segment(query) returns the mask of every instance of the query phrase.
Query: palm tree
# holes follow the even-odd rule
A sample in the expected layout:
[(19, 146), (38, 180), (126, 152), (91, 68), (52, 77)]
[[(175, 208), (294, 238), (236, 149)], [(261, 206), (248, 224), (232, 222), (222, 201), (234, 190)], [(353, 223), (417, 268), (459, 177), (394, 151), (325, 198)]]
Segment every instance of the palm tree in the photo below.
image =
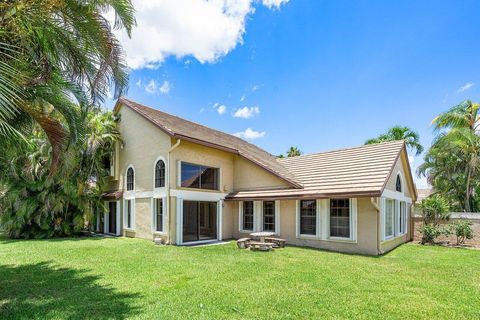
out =
[(480, 105), (469, 100), (466, 100), (450, 109), (449, 111), (442, 113), (432, 121), (436, 131), (447, 130), (440, 134), (437, 140), (437, 144), (441, 144), (443, 147), (448, 146), (452, 146), (455, 150), (456, 154), (461, 156), (464, 161), (463, 175), (465, 180), (465, 203), (464, 207), (466, 211), (471, 211), (471, 199), (474, 195), (475, 189), (472, 185), (473, 179), (479, 176), (480, 172), (480, 137), (478, 133), (480, 126)]
[(296, 147), (293, 146), (288, 149), (290, 150), (287, 150), (287, 157), (292, 157), (299, 156), (303, 153)]
[[(36, 122), (46, 134), (52, 149), (51, 173), (59, 165), (61, 152), (65, 150), (68, 142), (76, 142), (85, 116), (91, 106), (103, 101), (113, 86), (115, 97), (119, 97), (128, 85), (128, 71), (121, 46), (113, 34), (111, 25), (102, 14), (111, 9), (115, 14), (114, 28), (124, 28), (129, 36), (135, 23), (131, 0), (111, 0), (93, 1), (71, 0), (18, 0), (4, 2), (0, 7), (0, 140), (11, 139), (16, 140), (32, 128), (32, 124)], [(58, 113), (66, 122), (59, 121)]]
[(400, 140), (404, 140), (406, 145), (410, 148), (415, 151), (415, 155), (419, 155), (423, 152), (424, 148), (420, 143), (420, 139), (418, 133), (409, 128), (410, 127), (396, 125), (388, 129), (386, 133), (382, 134), (376, 138), (370, 139), (365, 142), (365, 144), (373, 144), (390, 141)]

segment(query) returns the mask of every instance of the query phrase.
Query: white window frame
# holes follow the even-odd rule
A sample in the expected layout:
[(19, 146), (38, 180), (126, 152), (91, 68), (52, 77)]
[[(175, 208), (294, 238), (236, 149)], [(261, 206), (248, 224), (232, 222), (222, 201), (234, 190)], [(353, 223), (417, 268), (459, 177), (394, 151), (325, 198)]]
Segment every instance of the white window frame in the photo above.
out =
[[(273, 231), (278, 237), (280, 234), (280, 200), (269, 200), (265, 202), (274, 202), (275, 218), (275, 230)], [(260, 218), (257, 225), (257, 230), (255, 231), (264, 231), (264, 202), (266, 201), (259, 201), (260, 205), (260, 212), (256, 215)], [(254, 226), (255, 224), (255, 203), (254, 201)], [(270, 232), (272, 231), (268, 231), (266, 232)]]
[[(124, 182), (124, 193), (126, 197), (130, 197), (135, 196), (136, 184), (136, 171), (133, 165), (131, 164), (129, 164), (126, 169), (125, 171)], [(127, 190), (127, 183), (128, 179), (127, 175), (128, 171), (131, 167), (132, 169), (134, 174), (133, 177), (133, 184), (134, 182), (133, 190)]]
[[(398, 220), (399, 230), (398, 235), (401, 236), (406, 234), (407, 232), (407, 215), (408, 217), (407, 208), (407, 202), (403, 201), (398, 201), (399, 203), (399, 215)], [(404, 210), (402, 212), (402, 203), (403, 205)], [(401, 222), (400, 220), (400, 216), (401, 217), (403, 218)]]
[[(167, 198), (165, 197), (153, 197), (151, 198), (152, 218), (152, 233), (157, 234), (163, 235), (167, 234), (167, 220), (168, 222), (167, 215)], [(159, 199), (163, 200), (162, 201), (162, 225), (163, 227), (162, 231), (158, 231), (156, 227), (157, 227), (156, 202)]]
[(339, 241), (356, 242), (357, 240), (357, 198), (349, 198), (349, 207), (350, 237), (342, 237), (330, 236), (330, 200), (332, 199), (328, 199), (327, 204), (327, 224), (328, 222), (327, 239), (330, 240)]
[[(123, 229), (131, 231), (135, 231), (135, 198), (133, 197), (125, 197), (123, 203)], [(127, 201), (131, 201), (131, 227), (127, 227)]]
[[(166, 189), (168, 185), (169, 181), (168, 166), (165, 157), (161, 156), (157, 157), (153, 164), (153, 173), (152, 190), (154, 190), (154, 194), (160, 193)], [(156, 165), (158, 161), (160, 161), (161, 159), (164, 163), (165, 167), (165, 186), (163, 187), (155, 187), (155, 181), (156, 175), (155, 177), (156, 171)]]
[[(382, 230), (383, 229), (384, 240), (388, 240), (393, 238), (395, 236), (396, 232), (396, 220), (397, 202), (395, 199), (387, 198), (385, 198), (384, 210), (383, 215), (384, 219), (383, 220)], [(389, 200), (393, 203), (392, 214), (393, 215), (392, 220), (392, 232), (391, 236), (386, 234), (387, 221), (386, 217), (387, 213), (387, 208)]]
[[(321, 236), (321, 229), (322, 225), (321, 218), (321, 201), (317, 199), (302, 199), (300, 200), (296, 200), (296, 237), (302, 239), (319, 239)], [(316, 233), (315, 235), (307, 234), (301, 234), (301, 212), (300, 208), (301, 200), (314, 200), (316, 203)]]
[(244, 212), (243, 210), (245, 201), (239, 201), (239, 212), (238, 217), (239, 215), (239, 222), (238, 220), (239, 226), (238, 224), (239, 232), (242, 233), (250, 233), (254, 232), (255, 228), (255, 201), (251, 201), (253, 204), (253, 222), (252, 229), (245, 229), (243, 228), (244, 216)]

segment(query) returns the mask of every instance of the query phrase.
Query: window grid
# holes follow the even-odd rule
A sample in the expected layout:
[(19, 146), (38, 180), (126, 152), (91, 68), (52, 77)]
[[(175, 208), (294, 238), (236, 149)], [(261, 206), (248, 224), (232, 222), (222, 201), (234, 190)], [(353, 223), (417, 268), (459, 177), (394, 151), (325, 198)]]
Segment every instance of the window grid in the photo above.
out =
[(316, 235), (316, 200), (300, 200), (300, 234), (307, 235)]
[(165, 164), (163, 160), (159, 160), (156, 164), (155, 169), (155, 188), (158, 188), (165, 187)]
[(157, 199), (159, 198), (155, 199), (155, 204), (156, 224), (156, 231), (161, 232), (163, 232), (163, 199)]
[(268, 231), (275, 232), (275, 202), (273, 201), (265, 201), (263, 204), (263, 231)]
[(134, 172), (133, 168), (128, 168), (127, 173), (127, 191), (135, 190), (134, 189)]
[(247, 201), (243, 202), (243, 217), (242, 221), (243, 225), (242, 226), (242, 230), (244, 230), (253, 231), (254, 217), (254, 206), (253, 201)]
[(350, 199), (330, 199), (330, 237), (350, 238)]
[(386, 199), (385, 206), (385, 237), (390, 237), (394, 235), (394, 228), (395, 204), (395, 200), (390, 199)]

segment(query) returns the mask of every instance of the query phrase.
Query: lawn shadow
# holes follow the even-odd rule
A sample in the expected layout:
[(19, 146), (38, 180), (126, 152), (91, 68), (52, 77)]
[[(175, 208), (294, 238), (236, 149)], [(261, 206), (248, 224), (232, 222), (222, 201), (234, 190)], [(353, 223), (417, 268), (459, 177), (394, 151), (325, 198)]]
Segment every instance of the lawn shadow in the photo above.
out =
[(21, 265), (0, 265), (0, 319), (46, 319), (51, 318), (74, 319), (123, 319), (140, 311), (134, 305), (135, 301), (140, 298), (140, 294), (121, 293), (110, 287), (100, 285), (98, 281), (100, 277), (89, 274), (89, 270), (79, 270), (67, 268), (57, 268), (47, 261), (35, 264)]

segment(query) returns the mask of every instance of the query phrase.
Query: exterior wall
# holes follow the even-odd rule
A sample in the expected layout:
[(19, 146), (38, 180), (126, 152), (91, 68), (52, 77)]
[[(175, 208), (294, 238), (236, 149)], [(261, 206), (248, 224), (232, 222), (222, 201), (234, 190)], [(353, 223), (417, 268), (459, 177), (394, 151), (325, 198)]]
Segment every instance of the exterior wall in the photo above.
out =
[[(119, 112), (121, 119), (119, 125), (119, 130), (123, 140), (116, 149), (115, 170), (115, 178), (118, 179), (118, 186), (120, 190), (124, 190), (124, 197), (135, 198), (134, 219), (135, 224), (133, 230), (124, 230), (123, 235), (128, 236), (152, 240), (157, 235), (152, 232), (153, 217), (151, 204), (154, 186), (154, 166), (156, 161), (159, 157), (163, 157), (168, 170), (169, 166), (168, 161), (168, 152), (171, 146), (171, 141), (170, 137), (128, 107), (122, 107)], [(125, 184), (126, 170), (131, 165), (134, 169), (135, 177), (134, 192), (126, 192)], [(120, 222), (123, 229), (124, 221), (124, 202), (123, 199), (120, 203), (121, 220)], [(167, 195), (167, 188), (162, 188), (161, 194)]]
[(285, 181), (275, 176), (269, 172), (255, 164), (237, 155), (234, 160), (234, 181), (233, 186), (236, 191), (244, 189), (248, 189), (250, 190), (254, 189), (277, 188), (284, 188), (289, 186)]
[[(280, 237), (286, 240), (288, 244), (300, 246), (305, 246), (334, 251), (362, 254), (374, 255), (378, 255), (377, 244), (377, 235), (378, 213), (370, 201), (370, 198), (357, 198), (357, 223), (356, 227), (357, 231), (357, 235), (356, 240), (334, 240), (328, 239), (328, 227), (325, 225), (329, 223), (325, 212), (320, 212), (320, 228), (321, 230), (320, 239), (309, 237), (297, 236), (297, 229), (296, 200), (280, 200)], [(240, 232), (239, 227), (239, 201), (234, 201), (232, 206), (233, 214), (233, 234), (234, 238), (238, 238), (249, 237), (249, 234)]]
[[(170, 181), (170, 188), (188, 190), (199, 192), (216, 192), (227, 193), (233, 191), (233, 159), (234, 155), (230, 153), (216, 149), (185, 141), (181, 141), (180, 145), (171, 152), (171, 164), (169, 172), (171, 178)], [(203, 190), (187, 188), (182, 188), (181, 186), (177, 185), (180, 172), (178, 172), (178, 161), (188, 162), (194, 164), (204, 165), (213, 167), (220, 168), (220, 191), (208, 190)]]
[[(380, 218), (380, 238), (379, 247), (381, 253), (385, 253), (404, 243), (413, 239), (412, 214), (412, 203), (415, 196), (414, 187), (410, 182), (410, 173), (408, 169), (408, 160), (406, 152), (402, 152), (399, 158), (393, 168), (392, 173), (385, 186), (385, 190), (380, 202), (381, 210), (382, 210)], [(406, 234), (402, 235), (396, 235), (392, 238), (384, 240), (383, 238), (385, 202), (387, 198), (406, 202), (407, 218)], [(402, 191), (400, 192), (396, 191), (396, 181), (398, 173), (400, 174), (402, 185)]]

